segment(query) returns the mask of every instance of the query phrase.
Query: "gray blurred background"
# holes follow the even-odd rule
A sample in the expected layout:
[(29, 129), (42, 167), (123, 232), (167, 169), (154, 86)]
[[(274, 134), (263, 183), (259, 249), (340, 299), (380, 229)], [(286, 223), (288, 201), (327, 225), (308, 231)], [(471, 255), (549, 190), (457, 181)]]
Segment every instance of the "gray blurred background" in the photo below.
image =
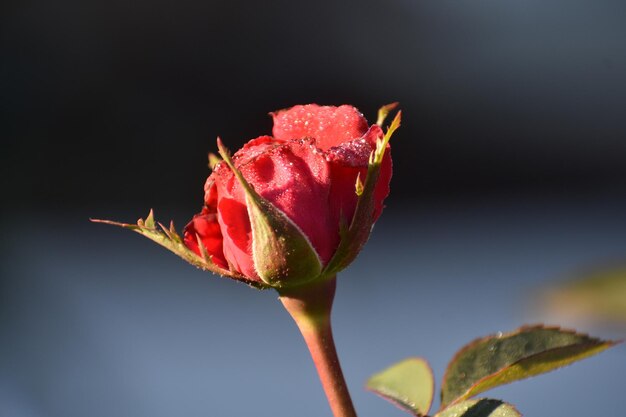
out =
[[(231, 149), (272, 129), (267, 112), (300, 103), (356, 104), (372, 121), (379, 105), (400, 100), (404, 114), (403, 126), (393, 139), (394, 167), (391, 197), (364, 253), (340, 277), (334, 316), (337, 345), (360, 417), (400, 416), (404, 413), (362, 389), (368, 375), (409, 355), (430, 359), (439, 385), (446, 363), (457, 349), (476, 336), (512, 329), (526, 322), (564, 323), (604, 337), (625, 337), (624, 327), (600, 327), (547, 313), (533, 303), (542, 288), (588, 266), (626, 259), (626, 3), (620, 0), (490, 1), (329, 1), (205, 2), (35, 0), (3, 3), (0, 7), (0, 180), (2, 186), (0, 292), (0, 415), (13, 417), (326, 416), (331, 414), (300, 335), (272, 292), (259, 292), (196, 270), (155, 245), (131, 233), (87, 222), (88, 217), (133, 221), (154, 207), (158, 218), (182, 226), (201, 207), (207, 155), (219, 134)], [(622, 377), (626, 372), (626, 352), (621, 346), (569, 368), (488, 393), (513, 403), (527, 416), (622, 416), (625, 405)]]

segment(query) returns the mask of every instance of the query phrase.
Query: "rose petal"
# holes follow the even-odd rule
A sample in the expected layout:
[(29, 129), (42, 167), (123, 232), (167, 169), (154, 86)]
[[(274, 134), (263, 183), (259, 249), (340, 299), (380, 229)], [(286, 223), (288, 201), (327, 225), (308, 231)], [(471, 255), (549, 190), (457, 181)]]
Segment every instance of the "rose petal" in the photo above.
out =
[(279, 111), (272, 114), (274, 122), (273, 135), (276, 139), (283, 140), (306, 138), (315, 138), (317, 145), (320, 149), (325, 150), (350, 140), (361, 137), (368, 129), (367, 121), (357, 109), (348, 105), (343, 105), (338, 107), (330, 106), (320, 106), (315, 104), (295, 106), (289, 109)]
[[(330, 260), (338, 243), (339, 236), (337, 223), (332, 221), (328, 205), (330, 186), (329, 168), (322, 151), (316, 148), (312, 140), (301, 140), (284, 142), (263, 140), (258, 143), (253, 143), (237, 152), (235, 164), (249, 184), (264, 198), (273, 204), (295, 223), (307, 237), (324, 264)], [(215, 190), (210, 187), (206, 196), (213, 199), (216, 194), (218, 201), (218, 219), (222, 227), (223, 241), (223, 250), (226, 258), (236, 270), (252, 279), (260, 279), (254, 269), (251, 250), (251, 228), (246, 206), (245, 195), (241, 186), (227, 166), (220, 164), (213, 173)], [(258, 147), (264, 148), (260, 153)]]
[(247, 210), (245, 204), (231, 198), (223, 198), (219, 200), (218, 207), (219, 217), (218, 217), (224, 238), (224, 254), (232, 268), (253, 280), (262, 281), (255, 270), (253, 261), (250, 250), (251, 234), (251, 228)]
[[(233, 155), (233, 159), (237, 166), (244, 164), (258, 155), (284, 141), (277, 141), (273, 138), (269, 136), (261, 136), (247, 142), (244, 146)], [(210, 175), (205, 184), (205, 206), (214, 207), (217, 211), (217, 202), (218, 196), (217, 189), (214, 184), (217, 177), (217, 171), (221, 172), (223, 177), (224, 173), (230, 179), (230, 171), (227, 167), (225, 172), (223, 170), (222, 163), (214, 167), (214, 172)]]
[(273, 204), (295, 223), (308, 238), (324, 264), (332, 257), (339, 240), (338, 226), (331, 221), (328, 204), (330, 188), (330, 175), (329, 168), (322, 151), (316, 148), (312, 140), (293, 140), (268, 150), (239, 168), (246, 179), (261, 196)]
[[(357, 197), (355, 190), (356, 178), (360, 174), (361, 181), (365, 181), (370, 154), (375, 148), (376, 140), (384, 135), (380, 126), (374, 125), (361, 138), (352, 140), (331, 148), (326, 153), (331, 169), (332, 187), (330, 195), (331, 212), (348, 225), (351, 221), (356, 207)], [(379, 217), (382, 211), (384, 200), (389, 193), (389, 184), (392, 172), (390, 148), (388, 147), (382, 163), (378, 181), (374, 193), (374, 205), (373, 222)]]
[(261, 136), (247, 142), (244, 146), (233, 155), (233, 160), (237, 166), (247, 163), (247, 162), (266, 151), (280, 144), (284, 143), (284, 141), (275, 139), (270, 136)]
[(202, 256), (198, 243), (197, 237), (199, 237), (202, 243), (206, 249), (212, 261), (221, 268), (228, 269), (228, 267), (222, 248), (223, 241), (220, 226), (217, 220), (217, 216), (205, 207), (202, 212), (194, 216), (192, 220), (187, 225), (184, 230), (184, 244), (200, 256)]
[(365, 168), (368, 166), (370, 154), (376, 149), (376, 140), (384, 135), (380, 126), (374, 125), (361, 137), (350, 140), (328, 149), (326, 153), (326, 157), (329, 162), (336, 162), (344, 166), (348, 166), (361, 168)]

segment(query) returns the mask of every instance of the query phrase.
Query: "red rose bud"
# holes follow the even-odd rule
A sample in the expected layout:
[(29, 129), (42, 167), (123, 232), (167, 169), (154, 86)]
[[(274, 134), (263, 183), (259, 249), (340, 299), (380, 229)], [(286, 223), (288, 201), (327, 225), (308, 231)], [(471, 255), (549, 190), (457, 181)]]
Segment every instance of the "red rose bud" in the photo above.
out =
[(388, 112), (395, 107), (395, 103), (381, 108), (377, 124), (371, 126), (356, 108), (347, 105), (339, 106), (300, 105), (271, 114), (274, 120), (273, 137), (262, 136), (250, 141), (231, 157), (218, 138), (218, 148), (223, 161), (211, 153), (209, 165), (213, 170), (205, 185), (205, 206), (185, 227), (183, 239), (178, 235), (173, 226), (166, 228), (155, 222), (152, 215), (134, 225), (104, 221), (134, 230), (164, 246), (198, 267), (261, 287), (287, 288), (334, 275), (352, 262), (368, 239), (372, 226), (382, 212), (384, 199), (388, 196), (392, 167), (388, 141), (400, 122), (400, 111), (384, 134), (380, 126)]
[(290, 281), (306, 282), (320, 275), (322, 265), (319, 257), (306, 236), (291, 219), (276, 207), (257, 193), (233, 164), (229, 154), (218, 137), (218, 147), (227, 165), (237, 179), (245, 195), (245, 203), (250, 224), (251, 237), (251, 248), (254, 270), (264, 283), (273, 286), (282, 286), (283, 282)]

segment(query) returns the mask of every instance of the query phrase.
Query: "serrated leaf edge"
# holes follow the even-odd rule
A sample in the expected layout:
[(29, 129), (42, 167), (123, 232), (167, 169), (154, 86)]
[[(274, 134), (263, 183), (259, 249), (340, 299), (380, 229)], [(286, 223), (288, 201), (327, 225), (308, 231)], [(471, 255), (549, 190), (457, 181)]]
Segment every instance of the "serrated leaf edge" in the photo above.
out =
[[(548, 350), (531, 355), (517, 361), (504, 368), (499, 371), (484, 377), (477, 381), (460, 397), (454, 400), (451, 404), (454, 404), (462, 400), (465, 400), (494, 388), (512, 383), (557, 370), (570, 365), (599, 353), (613, 346), (614, 342), (600, 340), (597, 342), (590, 342), (559, 347)], [(558, 362), (565, 362), (546, 371), (533, 374), (517, 379), (503, 383), (489, 385), (482, 389), (476, 389), (483, 383), (500, 375), (504, 374), (509, 371), (525, 362), (534, 360), (550, 354), (558, 353), (561, 351), (566, 351), (574, 348), (578, 348), (582, 350), (579, 356), (571, 361), (567, 362), (567, 359), (562, 359)]]
[[(471, 393), (472, 389), (483, 381), (501, 373), (531, 358), (575, 346), (582, 346), (586, 344), (592, 345), (597, 342), (599, 347), (606, 345), (597, 351), (582, 357), (580, 360), (590, 357), (622, 342), (621, 340), (613, 341), (592, 337), (586, 333), (577, 332), (576, 330), (564, 328), (560, 326), (539, 324), (525, 325), (515, 330), (505, 333), (497, 333), (477, 338), (465, 345), (453, 356), (445, 370), (440, 394), (441, 404), (440, 411), (447, 407), (458, 403), (495, 387), (515, 382), (535, 376), (540, 375), (540, 373), (509, 382), (499, 385), (495, 385), (484, 390)], [(561, 332), (589, 338), (588, 342), (577, 345), (569, 345), (551, 349), (531, 355), (514, 362), (494, 373), (488, 375), (480, 379), (470, 386), (465, 393), (446, 404), (443, 403), (443, 392), (452, 365), (463, 353), (481, 343), (496, 338), (504, 338), (512, 336), (528, 331), (537, 330), (556, 330)], [(578, 360), (572, 362), (541, 373), (551, 372), (572, 364)]]
[(261, 289), (265, 288), (264, 284), (250, 280), (235, 271), (223, 269), (211, 261), (210, 256), (207, 252), (203, 244), (198, 239), (199, 247), (205, 256), (199, 256), (186, 246), (174, 227), (174, 223), (171, 220), (169, 230), (162, 223), (154, 221), (154, 213), (152, 208), (145, 220), (141, 218), (134, 224), (125, 223), (109, 220), (89, 218), (92, 222), (116, 226), (133, 231), (149, 239), (171, 251), (189, 263), (200, 269), (214, 273), (221, 276), (231, 278), (245, 283), (253, 287)]

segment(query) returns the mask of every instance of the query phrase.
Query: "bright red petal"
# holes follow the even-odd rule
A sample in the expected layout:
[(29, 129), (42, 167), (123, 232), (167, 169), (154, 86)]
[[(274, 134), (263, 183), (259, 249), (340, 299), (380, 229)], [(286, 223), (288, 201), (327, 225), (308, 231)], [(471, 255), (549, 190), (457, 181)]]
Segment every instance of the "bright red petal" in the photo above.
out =
[(256, 272), (250, 250), (251, 234), (251, 229), (246, 205), (234, 199), (228, 198), (220, 198), (218, 205), (219, 220), (224, 236), (224, 253), (226, 258), (234, 269), (252, 280), (261, 281)]
[[(341, 218), (345, 223), (349, 224), (355, 211), (357, 200), (355, 189), (356, 179), (359, 174), (361, 181), (365, 182), (370, 154), (375, 149), (376, 139), (381, 138), (383, 134), (382, 130), (379, 126), (373, 125), (362, 138), (353, 140), (334, 147), (328, 150), (327, 157), (331, 168), (332, 188), (330, 195), (330, 201), (331, 211)], [(389, 193), (389, 187), (392, 171), (390, 148), (388, 147), (382, 163), (378, 181), (374, 193), (374, 205), (373, 222), (379, 217), (383, 208), (383, 201)]]
[(198, 236), (206, 249), (212, 261), (223, 269), (229, 269), (222, 249), (222, 234), (215, 213), (210, 213), (206, 206), (202, 212), (194, 216), (190, 223), (184, 228), (184, 244), (200, 256), (202, 256), (197, 240)]
[(293, 140), (272, 148), (245, 164), (239, 167), (243, 175), (261, 196), (273, 204), (295, 223), (307, 237), (323, 262), (328, 262), (334, 253), (339, 239), (338, 226), (332, 222), (328, 205), (330, 186), (330, 175), (329, 168), (322, 151), (317, 148), (312, 140)]
[(272, 114), (274, 120), (273, 135), (276, 139), (285, 140), (307, 138), (314, 138), (319, 148), (324, 150), (362, 136), (368, 129), (367, 121), (357, 109), (348, 105), (343, 105), (339, 107), (311, 104), (295, 106), (289, 109), (279, 111)]

